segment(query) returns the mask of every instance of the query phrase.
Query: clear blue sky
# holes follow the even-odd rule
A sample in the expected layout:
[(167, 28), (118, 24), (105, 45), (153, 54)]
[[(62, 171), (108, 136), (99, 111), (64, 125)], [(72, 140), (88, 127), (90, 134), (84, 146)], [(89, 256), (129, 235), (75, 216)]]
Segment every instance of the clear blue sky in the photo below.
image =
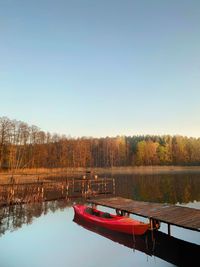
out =
[(200, 136), (200, 0), (186, 0), (66, 0), (0, 0), (0, 116), (5, 116), (39, 126), (42, 130), (74, 136), (106, 136), (148, 134), (178, 134), (190, 136)]

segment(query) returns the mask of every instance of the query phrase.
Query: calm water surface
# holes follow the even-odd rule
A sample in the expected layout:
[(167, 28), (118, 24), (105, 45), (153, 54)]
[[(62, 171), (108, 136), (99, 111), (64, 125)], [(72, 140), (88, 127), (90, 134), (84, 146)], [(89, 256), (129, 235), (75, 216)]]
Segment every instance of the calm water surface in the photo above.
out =
[[(161, 224), (161, 231), (152, 237), (151, 233), (141, 237), (113, 233), (100, 228), (95, 228), (91, 225), (86, 225), (82, 222), (78, 221), (74, 221), (74, 212), (72, 207), (74, 200), (69, 201), (58, 201), (17, 206), (6, 208), (0, 210), (0, 267), (47, 267), (55, 266), (62, 267), (67, 266), (74, 267), (81, 266), (85, 267), (116, 266), (193, 266), (193, 262), (200, 251), (200, 233), (182, 229), (176, 227), (172, 227), (172, 238), (166, 234), (167, 228), (165, 224)], [(186, 175), (145, 175), (140, 176), (126, 175), (117, 175), (116, 184), (116, 195), (136, 199), (136, 200), (173, 203), (177, 203), (184, 206), (189, 206), (200, 209), (200, 174)], [(111, 210), (100, 208), (103, 210)]]

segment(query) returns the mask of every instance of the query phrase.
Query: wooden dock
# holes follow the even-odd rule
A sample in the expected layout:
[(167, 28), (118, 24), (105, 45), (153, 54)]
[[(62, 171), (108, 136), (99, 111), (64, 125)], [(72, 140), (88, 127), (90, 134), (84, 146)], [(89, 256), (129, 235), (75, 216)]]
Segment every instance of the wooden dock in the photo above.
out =
[(168, 234), (170, 234), (170, 225), (173, 225), (191, 230), (200, 231), (200, 210), (196, 209), (179, 206), (168, 204), (154, 203), (148, 202), (136, 201), (119, 197), (112, 198), (105, 198), (88, 200), (91, 204), (105, 206), (111, 208), (120, 210), (124, 212), (135, 214), (144, 217), (149, 218), (151, 223), (152, 220), (157, 220), (164, 223), (168, 224)]
[(94, 197), (100, 195), (115, 194), (115, 183), (113, 178), (83, 179), (72, 178), (68, 178), (61, 181), (51, 181), (33, 182), (6, 184), (0, 184), (0, 207), (9, 205), (30, 203), (35, 202), (47, 201), (63, 199), (78, 198), (83, 198)]

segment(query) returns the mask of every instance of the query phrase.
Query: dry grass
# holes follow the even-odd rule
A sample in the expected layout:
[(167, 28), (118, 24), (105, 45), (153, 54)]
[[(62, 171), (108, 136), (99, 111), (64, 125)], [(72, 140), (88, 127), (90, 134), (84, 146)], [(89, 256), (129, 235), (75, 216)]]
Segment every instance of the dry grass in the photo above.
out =
[(54, 177), (54, 178), (63, 176), (67, 177), (68, 176), (76, 176), (85, 173), (85, 168), (84, 170), (68, 168), (69, 169), (63, 168), (53, 168), (51, 169), (40, 168), (36, 169), (28, 169), (18, 170), (13, 173), (14, 172), (8, 171), (1, 171), (0, 174), (0, 184), (10, 183), (12, 179), (13, 176), (16, 183), (32, 182), (40, 180), (41, 181), (50, 178)]
[(138, 167), (124, 167), (102, 168), (90, 168), (92, 169), (86, 168), (55, 168), (49, 169), (45, 168), (31, 169), (25, 169), (16, 171), (15, 173), (3, 171), (0, 172), (0, 184), (6, 183), (10, 183), (12, 175), (15, 179), (15, 182), (30, 182), (35, 181), (42, 180), (54, 177), (56, 180), (56, 177), (62, 177), (73, 176), (75, 177), (84, 175), (86, 171), (91, 171), (92, 175), (99, 174), (97, 175), (110, 174), (138, 174), (156, 174), (171, 173), (169, 174), (178, 173), (200, 173), (200, 166), (142, 166)]

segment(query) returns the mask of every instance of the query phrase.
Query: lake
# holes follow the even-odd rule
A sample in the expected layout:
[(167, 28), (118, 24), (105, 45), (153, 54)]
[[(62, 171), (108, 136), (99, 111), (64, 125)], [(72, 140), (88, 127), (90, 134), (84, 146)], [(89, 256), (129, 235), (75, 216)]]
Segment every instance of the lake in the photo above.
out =
[[(74, 213), (72, 205), (77, 202), (84, 202), (84, 200), (78, 199), (72, 199), (68, 200), (56, 201), (11, 206), (9, 207), (0, 209), (0, 267), (51, 267), (55, 266), (59, 267), (70, 266), (93, 267), (108, 266), (112, 267), (121, 266), (125, 267), (132, 266), (193, 266), (193, 262), (200, 252), (200, 232), (191, 231), (173, 226), (171, 228), (171, 236), (167, 236), (167, 225), (161, 224), (160, 230), (153, 235), (149, 233), (143, 236), (135, 236), (123, 234), (119, 234), (89, 225), (74, 219)], [(200, 174), (196, 173), (190, 174), (161, 174), (149, 175), (117, 174), (112, 176), (115, 178), (115, 190), (116, 195), (137, 200), (164, 203), (171, 203), (200, 209)], [(101, 207), (99, 208), (104, 211), (111, 211), (113, 210)], [(145, 221), (147, 219), (132, 216)]]

